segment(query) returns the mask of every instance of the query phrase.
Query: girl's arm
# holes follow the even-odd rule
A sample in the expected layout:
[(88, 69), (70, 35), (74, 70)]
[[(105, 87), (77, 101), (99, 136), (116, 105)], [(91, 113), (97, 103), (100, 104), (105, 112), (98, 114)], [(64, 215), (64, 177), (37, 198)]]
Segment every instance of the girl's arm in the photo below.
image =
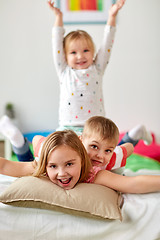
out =
[(118, 1), (110, 7), (108, 15), (108, 18), (107, 25), (114, 26), (116, 26), (116, 17), (118, 13), (118, 12), (123, 6), (125, 2), (125, 0), (120, 0)]
[(35, 135), (32, 140), (33, 149), (34, 153), (38, 144), (41, 139), (44, 139), (44, 136), (40, 135)]
[(53, 12), (55, 16), (55, 21), (54, 26), (52, 30), (52, 46), (54, 63), (59, 79), (61, 79), (61, 73), (63, 72), (67, 65), (64, 52), (63, 45), (64, 34), (63, 21), (63, 15), (59, 8), (54, 7), (54, 3), (50, 3), (53, 1), (49, 0), (48, 3), (49, 7)]
[(32, 175), (34, 171), (36, 166), (36, 162), (35, 161), (29, 162), (18, 162), (5, 159), (0, 157), (0, 174), (6, 175), (14, 177), (20, 177), (30, 175)]
[(52, 4), (52, 0), (48, 0), (48, 4), (50, 9), (54, 12), (56, 19), (55, 17), (55, 21), (54, 26), (63, 26), (63, 15), (59, 8), (54, 7), (54, 1)]
[(125, 0), (119, 0), (119, 1), (111, 6), (108, 13), (108, 18), (107, 25), (104, 30), (104, 34), (101, 46), (97, 53), (96, 57), (95, 58), (95, 62), (98, 70), (103, 74), (109, 61), (112, 48), (112, 44), (113, 46), (115, 32), (116, 18), (117, 15), (119, 10), (121, 9), (125, 2)]
[(95, 60), (96, 65), (99, 70), (103, 74), (109, 61), (111, 53), (112, 47), (114, 41), (115, 29), (116, 23), (116, 19), (118, 12), (123, 6), (125, 2), (125, 0), (119, 0), (119, 1), (111, 6), (109, 10), (108, 15), (107, 25), (104, 30), (104, 34), (102, 43), (100, 48), (96, 55)]
[(35, 160), (38, 160), (39, 159), (42, 147), (44, 142), (46, 138), (46, 137), (39, 135), (37, 135), (33, 137), (32, 143), (33, 147), (34, 155), (35, 158), (39, 158)]
[(94, 183), (109, 187), (115, 190), (119, 191), (123, 193), (147, 193), (160, 191), (160, 176), (156, 176), (146, 175), (136, 176), (132, 177), (119, 175), (106, 170), (101, 170), (96, 175)]

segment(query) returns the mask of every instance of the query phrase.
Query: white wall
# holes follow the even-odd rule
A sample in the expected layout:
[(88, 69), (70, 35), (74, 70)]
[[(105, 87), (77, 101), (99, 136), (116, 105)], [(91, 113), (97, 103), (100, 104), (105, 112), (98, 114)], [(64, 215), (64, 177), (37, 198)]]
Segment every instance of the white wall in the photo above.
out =
[[(53, 13), (49, 10), (45, 0), (1, 0), (0, 3), (0, 103), (0, 116), (4, 115), (4, 107), (7, 102), (12, 102), (15, 106), (16, 114), (20, 127), (23, 132), (32, 131), (54, 129), (58, 126), (58, 114), (59, 86), (52, 59), (51, 40), (51, 30), (54, 19)], [(116, 36), (111, 58), (110, 63), (104, 77), (104, 89), (106, 116), (115, 121), (119, 127), (121, 131), (129, 129), (139, 123), (144, 123), (148, 128), (157, 133), (160, 133), (160, 109), (159, 105), (160, 101), (160, 68), (159, 64), (160, 60), (160, 29), (159, 25), (160, 21), (160, 0), (127, 0), (125, 6), (119, 13)], [(104, 25), (79, 25), (77, 26), (66, 26), (66, 33), (74, 28), (82, 28), (88, 31), (92, 36), (95, 41), (97, 48), (101, 42)]]

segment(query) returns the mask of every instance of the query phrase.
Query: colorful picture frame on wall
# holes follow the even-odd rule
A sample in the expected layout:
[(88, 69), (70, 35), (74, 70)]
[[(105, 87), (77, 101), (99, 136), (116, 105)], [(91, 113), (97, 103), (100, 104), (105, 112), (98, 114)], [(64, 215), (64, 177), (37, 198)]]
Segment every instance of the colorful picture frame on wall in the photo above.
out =
[(116, 2), (117, 1), (111, 0), (55, 0), (55, 5), (60, 8), (63, 13), (63, 18), (64, 24), (105, 24), (107, 20), (108, 16), (108, 10), (110, 6)]

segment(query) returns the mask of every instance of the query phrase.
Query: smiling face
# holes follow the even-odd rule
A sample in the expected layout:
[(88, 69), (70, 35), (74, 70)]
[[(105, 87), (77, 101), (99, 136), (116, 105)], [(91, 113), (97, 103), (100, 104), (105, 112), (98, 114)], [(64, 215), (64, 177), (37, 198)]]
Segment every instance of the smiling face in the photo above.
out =
[(69, 43), (66, 49), (66, 57), (67, 63), (71, 68), (79, 70), (81, 69), (85, 69), (89, 67), (93, 62), (93, 56), (94, 54), (92, 48), (91, 48), (86, 40), (82, 38), (79, 38), (79, 39), (72, 41)]
[(86, 149), (93, 166), (98, 166), (102, 167), (108, 164), (113, 154), (115, 148), (117, 144), (118, 143), (114, 140), (103, 139), (99, 136), (96, 135), (98, 134), (93, 133), (91, 136), (85, 137), (82, 141)]
[(46, 169), (47, 174), (49, 178), (52, 182), (65, 189), (70, 189), (74, 187), (78, 181), (80, 177), (81, 171), (81, 159), (77, 152), (70, 147), (65, 145), (60, 145), (62, 146), (57, 147), (53, 150), (48, 158)]

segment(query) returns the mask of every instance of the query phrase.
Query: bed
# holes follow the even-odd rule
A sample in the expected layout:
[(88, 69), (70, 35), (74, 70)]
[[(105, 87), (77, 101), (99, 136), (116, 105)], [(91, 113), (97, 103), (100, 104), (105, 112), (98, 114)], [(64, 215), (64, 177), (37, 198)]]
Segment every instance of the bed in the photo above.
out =
[[(160, 227), (159, 223), (160, 215), (160, 192), (156, 193), (144, 194), (122, 194), (123, 204), (120, 208), (122, 219), (112, 219), (93, 216), (91, 217), (78, 214), (70, 214), (70, 209), (66, 212), (59, 210), (49, 210), (36, 207), (26, 207), (9, 205), (0, 202), (0, 240), (10, 240), (8, 239), (25, 240), (73, 240), (77, 239), (84, 240), (104, 240), (108, 239), (110, 240), (115, 239), (124, 240), (153, 240), (160, 239)], [(160, 175), (160, 163), (156, 160), (144, 156), (133, 154), (123, 172), (126, 175), (153, 174)], [(0, 195), (3, 194), (16, 179), (16, 178), (0, 175)], [(30, 188), (32, 188), (31, 184)]]

